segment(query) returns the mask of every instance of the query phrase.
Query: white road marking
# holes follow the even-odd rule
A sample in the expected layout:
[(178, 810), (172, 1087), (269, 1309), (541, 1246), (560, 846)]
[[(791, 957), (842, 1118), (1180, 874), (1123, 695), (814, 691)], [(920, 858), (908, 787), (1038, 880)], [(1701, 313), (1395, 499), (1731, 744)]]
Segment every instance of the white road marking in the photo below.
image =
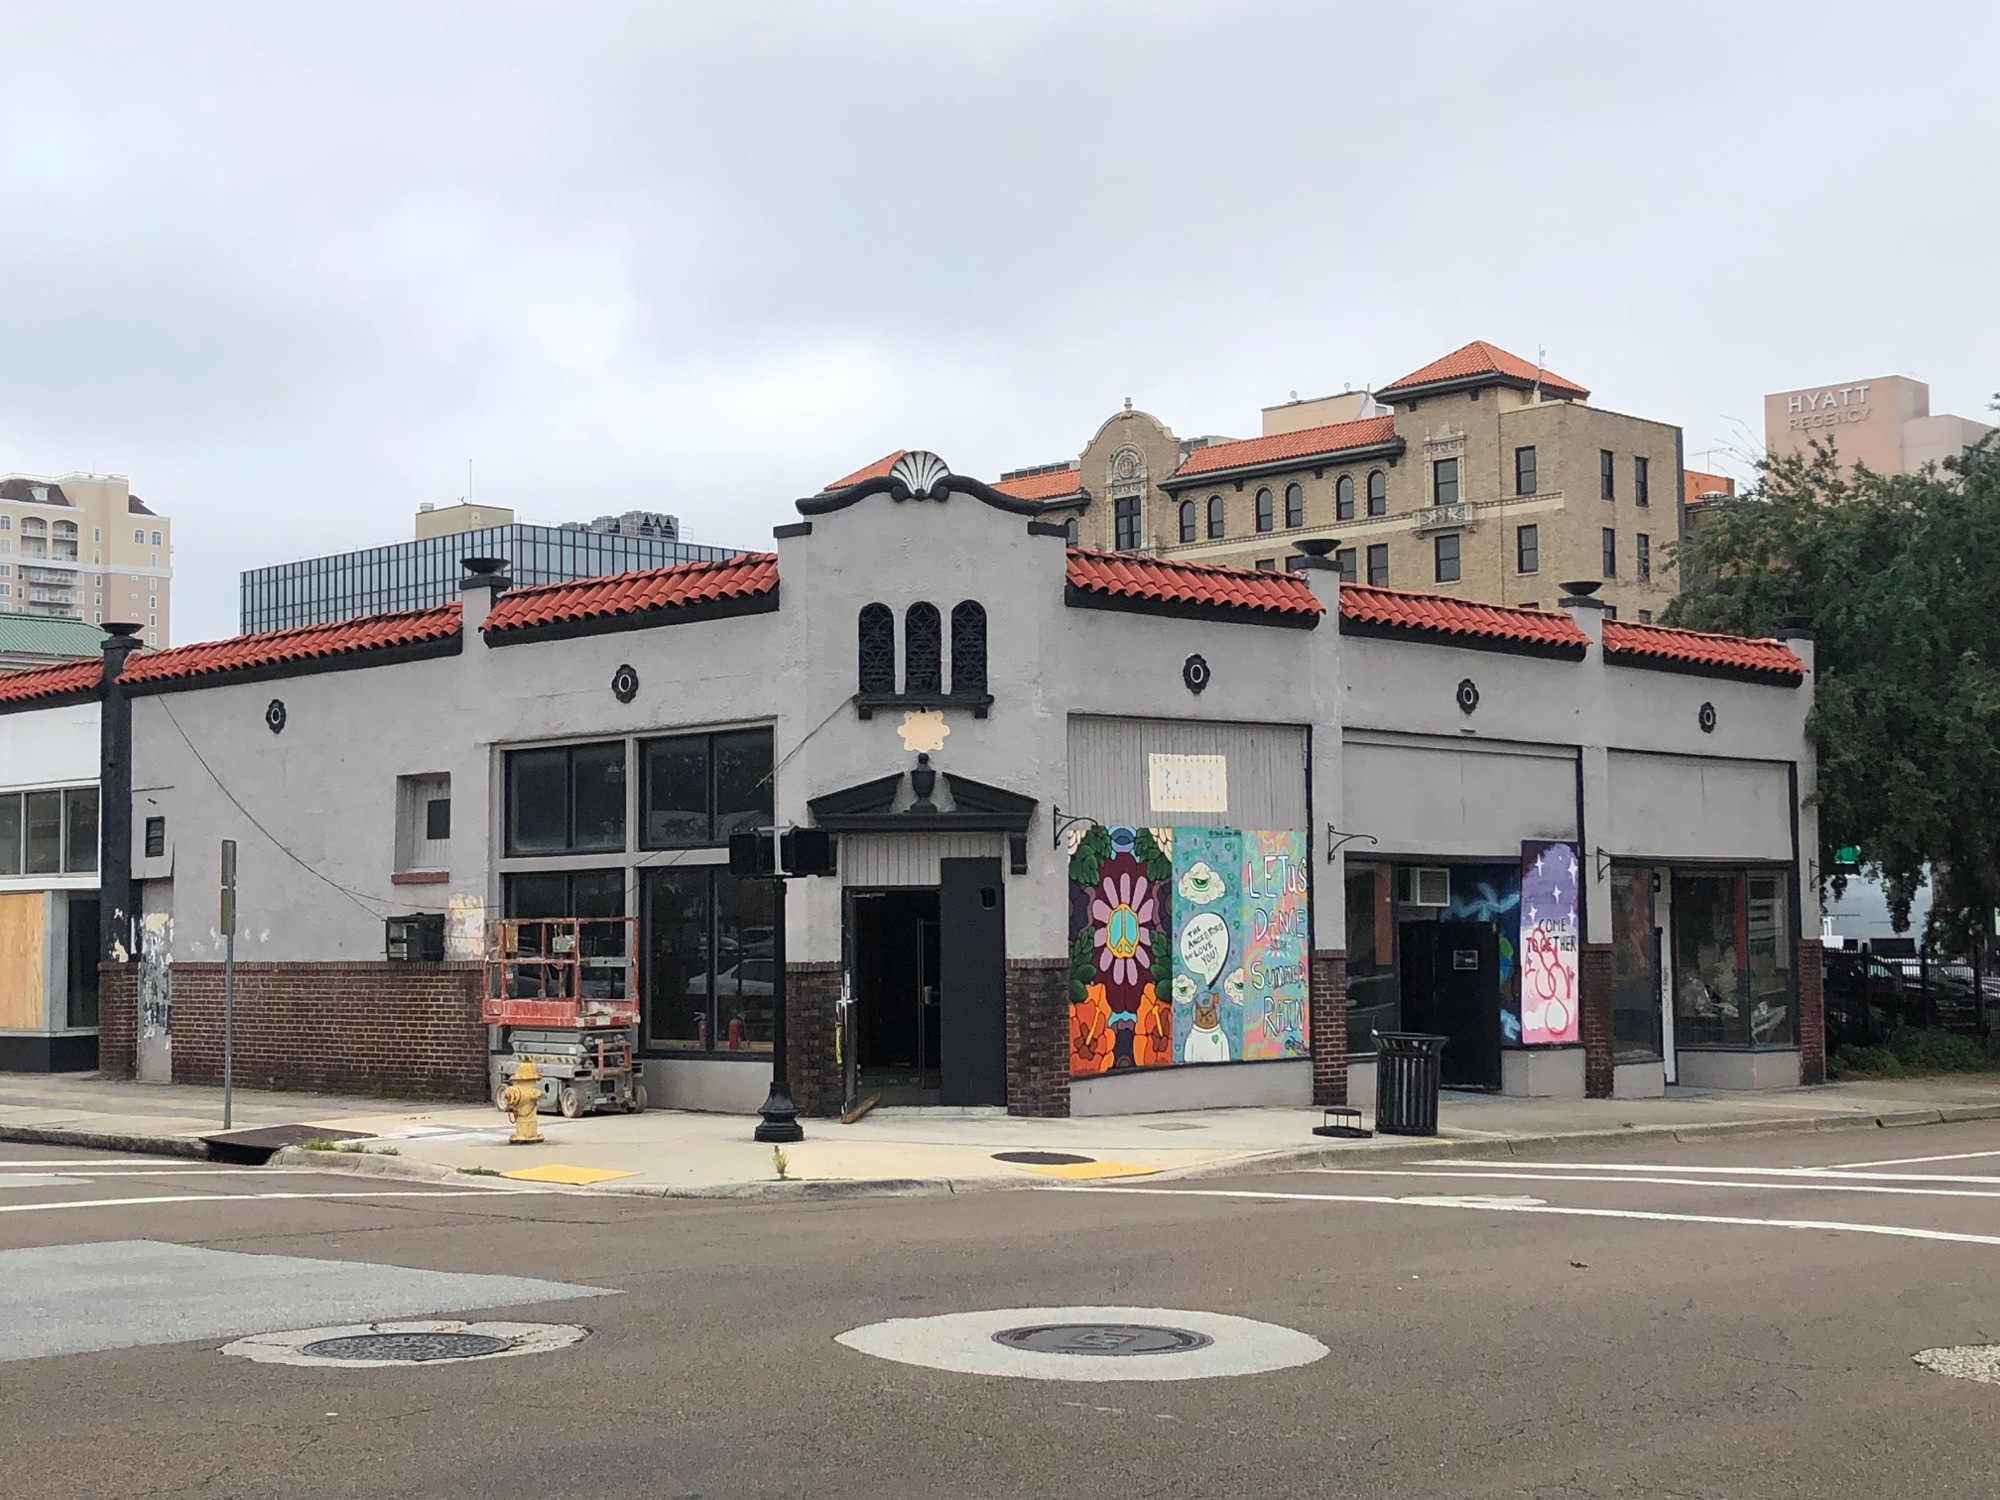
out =
[(338, 1191), (316, 1193), (283, 1191), (258, 1193), (164, 1195), (22, 1204), (0, 1204), (0, 1214), (109, 1207), (142, 1206), (178, 1203), (206, 1203), (280, 1201), (308, 1201), (387, 1198), (467, 1198), (519, 1194), (526, 1195), (553, 1191), (539, 1188), (492, 1189), (488, 1188), (453, 1189), (370, 1190)]
[(1208, 1197), (1278, 1201), (1369, 1204), (1401, 1207), (1514, 1213), (1746, 1227), (1833, 1231), (1947, 1242), (2000, 1246), (2000, 1235), (1986, 1235), (1855, 1222), (1686, 1214), (1651, 1211), (1513, 1203), (1498, 1199), (1482, 1201), (1376, 1195), (1310, 1194), (1260, 1190), (1181, 1189), (1165, 1187), (1065, 1186), (1041, 1190), (1059, 1192), (1167, 1196)]
[[(1869, 1172), (1813, 1167), (1752, 1167), (1646, 1163), (1551, 1163), (1523, 1160), (1521, 1164), (1541, 1171), (1586, 1173), (1631, 1172), (1675, 1173), (1692, 1172), (1721, 1176), (1799, 1178), (1819, 1180), (1881, 1180), (1893, 1182), (1940, 1182), (2000, 1186), (2000, 1176), (1975, 1174), (1917, 1174), (1893, 1172)], [(1414, 1165), (1436, 1168), (1470, 1165), (1462, 1159), (1455, 1161), (1421, 1162)]]
[[(187, 1168), (142, 1168), (115, 1173), (106, 1180), (121, 1180), (138, 1177), (188, 1177), (234, 1175), (269, 1175), (275, 1170), (268, 1167), (191, 1167)], [(69, 1164), (49, 1162), (46, 1167), (72, 1177), (90, 1177), (98, 1175), (97, 1165), (90, 1163)], [(37, 1174), (0, 1171), (0, 1184)]]
[(0, 1188), (64, 1186), (86, 1184), (91, 1180), (81, 1176), (65, 1174), (35, 1173), (0, 1174)]
[(1845, 1171), (1854, 1168), (1922, 1164), (1938, 1162), (2000, 1157), (2000, 1150), (1956, 1153), (1940, 1155), (1864, 1161), (1836, 1164), (1826, 1170)]
[(1986, 1179), (1993, 1191), (1930, 1187), (1894, 1187), (1866, 1182), (1844, 1182), (1832, 1176), (1810, 1181), (1792, 1180), (1768, 1181), (1679, 1177), (1660, 1175), (1633, 1176), (1627, 1175), (1554, 1176), (1537, 1172), (1370, 1169), (1358, 1168), (1314, 1168), (1304, 1169), (1319, 1175), (1417, 1178), (1421, 1179), (1462, 1178), (1481, 1180), (1584, 1184), (1602, 1183), (1687, 1186), (1774, 1191), (1838, 1192), (1945, 1197), (2000, 1199), (2000, 1179)]
[[(175, 1159), (149, 1156), (141, 1156), (122, 1160), (102, 1160), (91, 1158), (29, 1159), (0, 1161), (0, 1168), (28, 1168), (81, 1167), (117, 1169), (133, 1169), (169, 1167)], [(191, 1170), (199, 1169), (203, 1164), (203, 1159), (186, 1158), (184, 1169)]]

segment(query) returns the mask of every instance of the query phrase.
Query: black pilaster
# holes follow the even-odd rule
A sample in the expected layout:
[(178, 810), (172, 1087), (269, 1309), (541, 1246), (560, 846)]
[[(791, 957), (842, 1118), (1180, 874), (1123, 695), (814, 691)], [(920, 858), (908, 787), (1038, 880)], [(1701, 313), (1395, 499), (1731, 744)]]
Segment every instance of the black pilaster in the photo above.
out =
[(132, 945), (131, 810), (131, 712), (129, 699), (119, 680), (126, 658), (140, 647), (137, 624), (108, 624), (103, 647), (103, 669), (99, 690), (101, 713), (99, 830), (100, 834), (100, 960), (114, 962), (129, 957)]

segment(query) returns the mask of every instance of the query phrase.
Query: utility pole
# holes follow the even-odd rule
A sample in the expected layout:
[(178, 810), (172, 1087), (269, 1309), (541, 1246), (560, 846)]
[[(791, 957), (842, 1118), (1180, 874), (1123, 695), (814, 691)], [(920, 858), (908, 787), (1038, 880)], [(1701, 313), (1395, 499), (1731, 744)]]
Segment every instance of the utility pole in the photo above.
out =
[(223, 1075), (223, 1129), (228, 1132), (233, 1127), (233, 1012), (234, 990), (234, 945), (237, 922), (237, 847), (234, 839), (221, 842), (220, 925), (224, 947)]

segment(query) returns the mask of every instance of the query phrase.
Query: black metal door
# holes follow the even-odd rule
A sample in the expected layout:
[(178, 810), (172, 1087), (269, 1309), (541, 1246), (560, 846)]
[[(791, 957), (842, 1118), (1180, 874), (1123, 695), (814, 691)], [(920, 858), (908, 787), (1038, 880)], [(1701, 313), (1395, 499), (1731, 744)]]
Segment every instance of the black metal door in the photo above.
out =
[(1005, 925), (1003, 868), (998, 858), (948, 858), (940, 861), (940, 958), (941, 1102), (946, 1105), (1001, 1105), (1006, 1103), (1005, 1052)]
[(1498, 1088), (1501, 1082), (1498, 932), (1493, 922), (1439, 922), (1434, 967), (1435, 1022), (1438, 1032), (1449, 1038), (1442, 1055), (1441, 1078), (1445, 1086)]

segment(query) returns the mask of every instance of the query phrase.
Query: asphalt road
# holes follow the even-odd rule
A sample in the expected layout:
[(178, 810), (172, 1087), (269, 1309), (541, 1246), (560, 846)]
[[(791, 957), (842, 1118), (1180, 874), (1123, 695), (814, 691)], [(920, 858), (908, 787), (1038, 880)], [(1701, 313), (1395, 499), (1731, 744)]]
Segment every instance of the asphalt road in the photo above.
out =
[[(1377, 1496), (1992, 1497), (2000, 1386), (1945, 1377), (1912, 1362), (1919, 1349), (2000, 1341), (2000, 1128), (1985, 1124), (1640, 1148), (1355, 1171), (782, 1205), (668, 1201), (201, 1166), (33, 1147), (0, 1149), (0, 1387), (8, 1495), (275, 1497), (645, 1496), (1088, 1497)], [(1273, 1372), (1181, 1381), (1070, 1382), (965, 1374), (878, 1359), (834, 1342), (862, 1324), (984, 1309), (1099, 1304), (1233, 1314), (1313, 1335), (1327, 1356)], [(291, 1367), (223, 1356), (223, 1333), (460, 1312), (466, 1317), (584, 1324), (591, 1336), (555, 1353), (408, 1368)], [(1179, 1356), (1119, 1361), (1145, 1371)]]

